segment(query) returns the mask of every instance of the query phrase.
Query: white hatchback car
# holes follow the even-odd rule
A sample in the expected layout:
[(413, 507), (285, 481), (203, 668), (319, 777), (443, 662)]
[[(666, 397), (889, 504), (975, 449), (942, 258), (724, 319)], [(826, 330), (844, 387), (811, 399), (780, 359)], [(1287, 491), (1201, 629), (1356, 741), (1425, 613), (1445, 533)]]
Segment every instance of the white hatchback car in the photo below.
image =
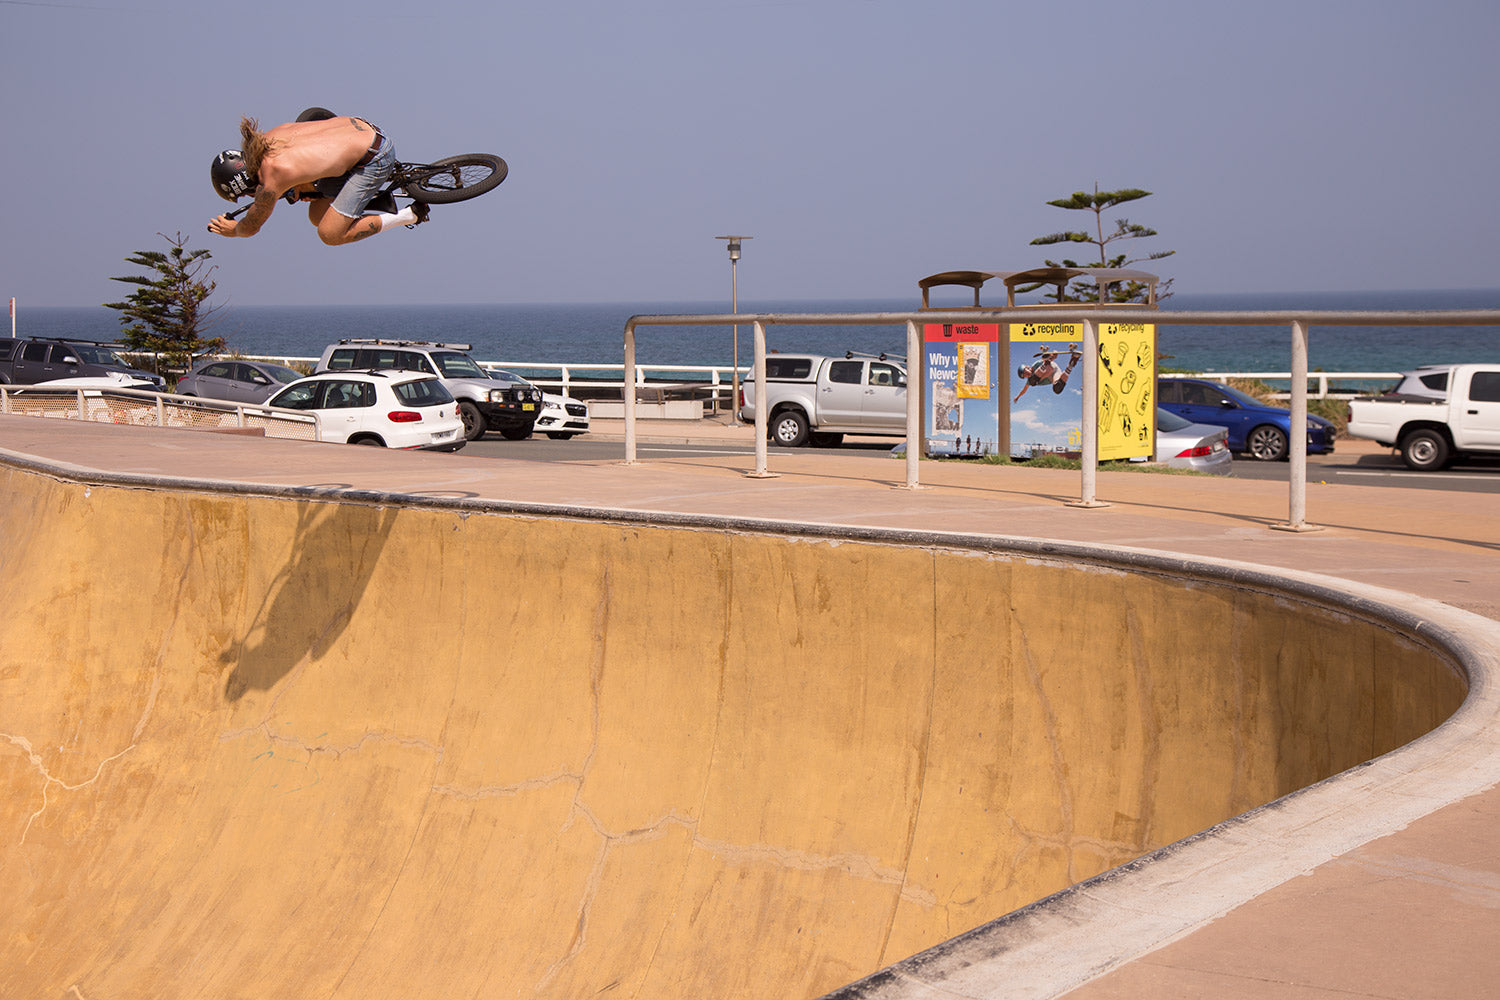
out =
[(466, 444), (455, 399), (437, 378), (407, 371), (338, 371), (314, 375), (294, 381), (268, 400), (266, 406), (316, 414), (319, 441), (414, 449), (457, 451)]

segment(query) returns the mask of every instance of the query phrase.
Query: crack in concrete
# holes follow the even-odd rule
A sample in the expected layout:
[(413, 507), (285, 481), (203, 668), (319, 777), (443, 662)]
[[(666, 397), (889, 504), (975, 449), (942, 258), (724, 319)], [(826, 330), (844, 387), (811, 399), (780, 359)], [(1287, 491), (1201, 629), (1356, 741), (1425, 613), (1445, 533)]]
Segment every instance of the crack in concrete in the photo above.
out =
[(98, 763), (92, 776), (85, 780), (71, 784), (52, 775), (41, 756), (25, 737), (12, 734), (0, 734), (0, 739), (20, 749), (42, 778), (42, 804), (28, 819), (22, 831), (19, 844), (24, 845), (32, 825), (45, 812), (50, 801), (49, 791), (54, 785), (66, 792), (77, 791), (95, 783), (109, 764), (131, 752), (137, 744), (133, 742), (125, 748)]

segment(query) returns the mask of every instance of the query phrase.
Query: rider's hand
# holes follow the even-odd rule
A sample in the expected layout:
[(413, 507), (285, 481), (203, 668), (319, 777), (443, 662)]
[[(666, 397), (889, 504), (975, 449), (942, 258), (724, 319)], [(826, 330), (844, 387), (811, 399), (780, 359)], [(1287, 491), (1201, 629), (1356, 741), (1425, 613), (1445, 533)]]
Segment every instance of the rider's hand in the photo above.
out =
[(227, 215), (222, 215), (212, 219), (208, 225), (208, 231), (222, 236), (233, 237), (237, 235), (236, 231), (238, 226), (237, 220), (230, 219)]

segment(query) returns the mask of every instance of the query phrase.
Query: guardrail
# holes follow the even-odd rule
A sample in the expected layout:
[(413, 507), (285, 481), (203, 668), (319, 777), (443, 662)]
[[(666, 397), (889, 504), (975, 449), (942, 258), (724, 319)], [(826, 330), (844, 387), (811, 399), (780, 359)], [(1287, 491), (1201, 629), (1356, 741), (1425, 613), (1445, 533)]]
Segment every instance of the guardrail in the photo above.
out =
[[(620, 363), (570, 363), (527, 361), (480, 361), (481, 366), (512, 371), (549, 390), (570, 396), (574, 388), (619, 390), (623, 399), (625, 365)], [(638, 389), (650, 387), (653, 383), (647, 373), (683, 376), (674, 384), (685, 387), (699, 387), (716, 412), (734, 406), (732, 388), (736, 380), (743, 381), (753, 372), (753, 366), (740, 366), (737, 373), (733, 365), (654, 365), (636, 365), (632, 384)], [(1317, 372), (1308, 372), (1308, 398), (1350, 398), (1368, 393), (1382, 384), (1393, 382), (1401, 376), (1400, 372)], [(1223, 382), (1241, 380), (1290, 385), (1291, 372), (1206, 372), (1174, 371), (1162, 375), (1203, 378)], [(273, 362), (284, 365), (298, 364), (315, 365), (319, 358), (266, 355), (242, 355), (247, 359)], [(581, 372), (598, 373), (617, 373), (614, 379), (580, 378)], [(1271, 398), (1290, 398), (1290, 389), (1268, 393)], [(539, 372), (556, 373), (549, 375), (534, 375)]]
[(122, 388), (88, 388), (0, 385), (0, 413), (95, 422), (195, 429), (259, 429), (268, 437), (316, 441), (318, 428), (316, 415), (267, 410), (264, 406)]
[[(905, 325), (908, 358), (921, 357), (920, 326), (931, 324), (1078, 323), (1084, 332), (1082, 356), (1092, 358), (1098, 353), (1098, 324), (1132, 324), (1222, 326), (1285, 326), (1290, 328), (1290, 413), (1292, 426), (1303, 426), (1307, 419), (1309, 329), (1316, 326), (1500, 326), (1500, 310), (1374, 311), (1149, 311), (1125, 307), (1028, 306), (1020, 308), (935, 309), (896, 313), (633, 315), (624, 329), (625, 370), (636, 370), (637, 328), (657, 326), (709, 326), (752, 325), (754, 332), (754, 378), (758, 399), (765, 399), (766, 327), (774, 325)], [(1109, 506), (1096, 498), (1098, 441), (1098, 376), (1095, 364), (1083, 365), (1081, 497), (1068, 505), (1086, 508)], [(1289, 520), (1271, 527), (1291, 531), (1317, 530), (1306, 523), (1306, 435), (1293, 434), (1290, 443)], [(906, 488), (918, 489), (923, 386), (920, 379), (909, 379), (907, 397)], [(767, 477), (767, 407), (756, 408), (756, 468), (749, 476)], [(624, 398), (626, 464), (636, 464), (635, 401), (633, 392)]]

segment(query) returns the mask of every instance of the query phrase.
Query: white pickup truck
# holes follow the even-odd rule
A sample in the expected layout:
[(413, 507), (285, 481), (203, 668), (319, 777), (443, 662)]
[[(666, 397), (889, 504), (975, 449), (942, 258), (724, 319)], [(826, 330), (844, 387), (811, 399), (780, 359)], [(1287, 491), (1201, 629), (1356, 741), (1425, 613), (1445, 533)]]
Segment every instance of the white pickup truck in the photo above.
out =
[[(776, 354), (766, 359), (766, 394), (769, 398), (768, 421), (770, 440), (782, 447), (799, 447), (811, 442), (824, 446), (840, 444), (845, 433), (903, 437), (906, 432), (906, 372), (902, 366), (885, 358), (848, 355), (842, 358), (807, 355)], [(740, 419), (750, 423), (757, 414), (754, 379), (741, 382)]]
[(1399, 449), (1404, 463), (1415, 471), (1441, 470), (1453, 461), (1471, 455), (1500, 454), (1500, 364), (1464, 364), (1449, 366), (1446, 395), (1442, 398), (1398, 394), (1350, 400), (1346, 433)]

